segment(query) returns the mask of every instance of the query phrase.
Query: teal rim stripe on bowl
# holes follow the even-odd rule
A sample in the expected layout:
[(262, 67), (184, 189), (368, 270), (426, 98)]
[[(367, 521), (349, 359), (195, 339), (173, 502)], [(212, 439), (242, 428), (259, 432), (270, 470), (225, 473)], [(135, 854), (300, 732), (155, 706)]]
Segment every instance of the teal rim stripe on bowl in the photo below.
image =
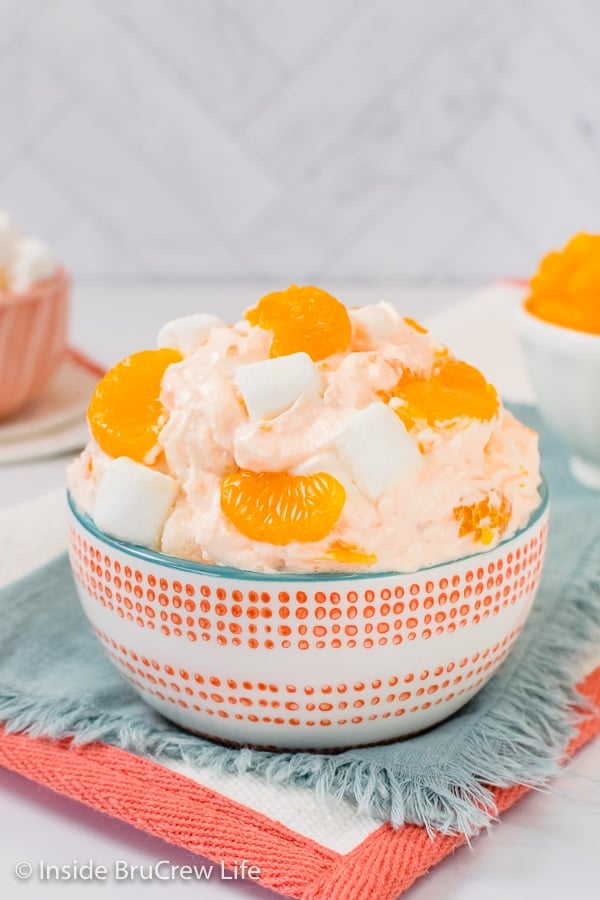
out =
[[(172, 569), (210, 576), (252, 581), (297, 582), (318, 582), (323, 580), (345, 582), (412, 574), (408, 571), (365, 572), (355, 573), (325, 572), (292, 574), (288, 572), (274, 573), (265, 573), (233, 568), (228, 566), (204, 564), (161, 553), (145, 547), (116, 540), (99, 530), (89, 515), (78, 509), (70, 493), (67, 492), (68, 505), (73, 515), (85, 529), (98, 539), (114, 548), (146, 562), (167, 566)], [(546, 480), (542, 477), (539, 489), (541, 501), (526, 524), (511, 536), (501, 541), (493, 550), (503, 546), (521, 535), (540, 519), (548, 507), (549, 495)], [(484, 549), (475, 553), (411, 571), (423, 572), (433, 571), (447, 565), (483, 555), (489, 550)]]

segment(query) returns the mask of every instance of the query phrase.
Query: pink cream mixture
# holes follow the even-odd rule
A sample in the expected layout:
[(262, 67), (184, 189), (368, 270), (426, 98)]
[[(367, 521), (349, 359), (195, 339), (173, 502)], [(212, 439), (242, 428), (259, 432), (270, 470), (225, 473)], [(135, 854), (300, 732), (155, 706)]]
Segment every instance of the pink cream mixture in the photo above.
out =
[[(215, 325), (198, 348), (167, 369), (162, 381), (161, 400), (169, 416), (158, 438), (165, 455), (160, 470), (178, 480), (178, 494), (163, 527), (159, 547), (165, 553), (193, 560), (264, 572), (373, 571), (410, 571), (489, 548), (525, 525), (539, 501), (539, 460), (536, 435), (500, 405), (495, 418), (485, 421), (464, 417), (432, 427), (424, 423), (409, 432), (421, 456), (417, 470), (393, 484), (381, 495), (374, 498), (354, 476), (352, 467), (335, 442), (355, 413), (379, 401), (396, 386), (405, 369), (429, 374), (445, 349), (427, 333), (415, 329), (389, 304), (348, 311), (352, 322), (352, 342), (349, 350), (316, 363), (321, 383), (318, 392), (301, 395), (287, 410), (269, 419), (250, 419), (234, 375), (239, 366), (268, 359), (271, 334), (244, 321), (231, 326)], [(293, 475), (327, 471), (343, 484), (347, 496), (340, 518), (324, 540), (276, 545), (247, 538), (221, 512), (220, 491), (224, 475), (239, 467), (257, 472), (285, 471)], [(96, 489), (110, 459), (92, 440), (69, 471), (69, 486), (78, 505), (93, 517)], [(486, 499), (509, 510), (508, 523), (487, 536), (485, 547), (471, 534), (461, 534), (455, 510)], [(330, 548), (337, 542), (357, 547), (376, 561), (352, 565), (332, 559)], [(363, 327), (365, 311), (385, 315), (388, 325), (383, 338)], [(380, 456), (362, 462), (375, 467), (386, 464), (384, 446)]]

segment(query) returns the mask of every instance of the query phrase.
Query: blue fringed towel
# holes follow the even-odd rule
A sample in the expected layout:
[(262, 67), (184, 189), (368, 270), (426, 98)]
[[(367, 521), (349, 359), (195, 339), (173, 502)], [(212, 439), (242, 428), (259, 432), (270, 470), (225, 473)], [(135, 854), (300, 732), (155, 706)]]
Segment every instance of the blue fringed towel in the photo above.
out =
[(513, 651), (496, 675), (472, 701), (449, 720), (426, 733), (394, 744), (340, 752), (336, 755), (238, 750), (224, 747), (182, 731), (149, 709), (112, 668), (92, 633), (79, 606), (67, 559), (64, 555), (0, 592), (0, 719), (8, 730), (55, 738), (71, 737), (78, 743), (100, 740), (138, 754), (237, 772), (251, 771), (278, 782), (302, 785), (327, 795), (350, 798), (373, 816), (396, 826), (409, 822), (446, 833), (472, 834), (490, 822), (496, 812), (489, 786), (543, 785), (558, 769), (568, 743), (575, 732), (577, 696), (574, 685), (584, 672), (582, 665), (600, 646), (600, 495), (585, 491), (570, 479), (564, 452), (544, 429), (532, 409), (521, 408), (517, 415), (540, 432), (544, 471), (549, 482), (552, 504), (549, 544), (543, 580), (533, 611)]

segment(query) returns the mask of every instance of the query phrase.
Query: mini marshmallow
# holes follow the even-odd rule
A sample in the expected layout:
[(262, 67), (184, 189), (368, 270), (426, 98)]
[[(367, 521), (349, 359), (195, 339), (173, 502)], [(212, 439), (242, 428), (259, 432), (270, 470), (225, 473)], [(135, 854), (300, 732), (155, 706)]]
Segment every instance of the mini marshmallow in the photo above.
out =
[(319, 371), (307, 353), (300, 352), (273, 358), (264, 361), (238, 366), (233, 374), (244, 401), (251, 420), (274, 418), (286, 410), (299, 398), (303, 395), (318, 397), (321, 385), (321, 377)]
[(290, 470), (290, 474), (305, 476), (323, 472), (329, 474), (345, 486), (350, 480), (348, 471), (343, 465), (342, 461), (338, 455), (331, 450), (325, 450), (310, 457), (297, 466)]
[(93, 518), (98, 528), (115, 538), (155, 549), (159, 548), (163, 526), (174, 504), (178, 489), (178, 483), (174, 478), (153, 470), (126, 457), (119, 457), (109, 462), (97, 487)]
[(37, 238), (25, 238), (18, 241), (14, 249), (14, 254), (10, 264), (11, 276), (11, 285), (14, 291), (25, 291), (33, 283), (47, 279), (55, 275), (57, 268), (56, 260), (47, 245)]
[(334, 440), (334, 448), (348, 467), (356, 484), (371, 500), (376, 500), (391, 488), (415, 473), (422, 463), (421, 454), (398, 416), (383, 402), (374, 402), (367, 407), (354, 413)]
[(374, 342), (388, 339), (393, 331), (397, 323), (393, 308), (384, 302), (378, 304), (366, 306), (362, 308), (350, 310), (351, 319), (369, 341)]
[(15, 250), (19, 235), (12, 219), (6, 212), (0, 210), (0, 266), (5, 266), (10, 260)]
[(214, 315), (206, 313), (201, 313), (190, 316), (174, 319), (163, 325), (159, 332), (157, 344), (158, 348), (166, 348), (179, 350), (183, 356), (187, 356), (194, 352), (208, 337), (210, 332), (213, 328), (224, 324), (222, 320)]

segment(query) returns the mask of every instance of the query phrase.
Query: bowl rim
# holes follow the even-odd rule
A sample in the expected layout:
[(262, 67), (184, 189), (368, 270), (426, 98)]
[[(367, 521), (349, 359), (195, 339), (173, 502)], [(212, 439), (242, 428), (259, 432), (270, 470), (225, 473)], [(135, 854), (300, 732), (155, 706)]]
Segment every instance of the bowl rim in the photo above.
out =
[(45, 279), (33, 282), (25, 291), (15, 292), (9, 289), (0, 290), (0, 309), (19, 307), (32, 304), (41, 299), (47, 300), (49, 296), (52, 300), (58, 293), (65, 294), (71, 289), (71, 280), (67, 270), (62, 264), (58, 264), (54, 274)]
[(566, 339), (572, 341), (575, 345), (600, 348), (600, 334), (586, 331), (551, 322), (536, 315), (525, 307), (526, 299), (519, 304), (516, 311), (517, 321), (528, 324), (528, 326), (537, 328), (542, 333), (550, 337), (554, 336), (561, 339)]
[(304, 582), (308, 583), (360, 581), (408, 576), (426, 572), (433, 572), (449, 565), (485, 556), (487, 553), (494, 552), (518, 538), (538, 523), (547, 511), (549, 504), (549, 496), (548, 485), (542, 473), (538, 489), (541, 500), (525, 524), (509, 537), (504, 539), (492, 548), (413, 570), (373, 572), (336, 572), (298, 573), (283, 572), (267, 573), (235, 568), (227, 566), (205, 564), (162, 553), (143, 546), (128, 543), (111, 537), (97, 528), (91, 517), (77, 507), (70, 491), (67, 491), (67, 503), (72, 514), (82, 527), (98, 539), (118, 550), (144, 562), (161, 565), (177, 571), (236, 580), (261, 582)]

